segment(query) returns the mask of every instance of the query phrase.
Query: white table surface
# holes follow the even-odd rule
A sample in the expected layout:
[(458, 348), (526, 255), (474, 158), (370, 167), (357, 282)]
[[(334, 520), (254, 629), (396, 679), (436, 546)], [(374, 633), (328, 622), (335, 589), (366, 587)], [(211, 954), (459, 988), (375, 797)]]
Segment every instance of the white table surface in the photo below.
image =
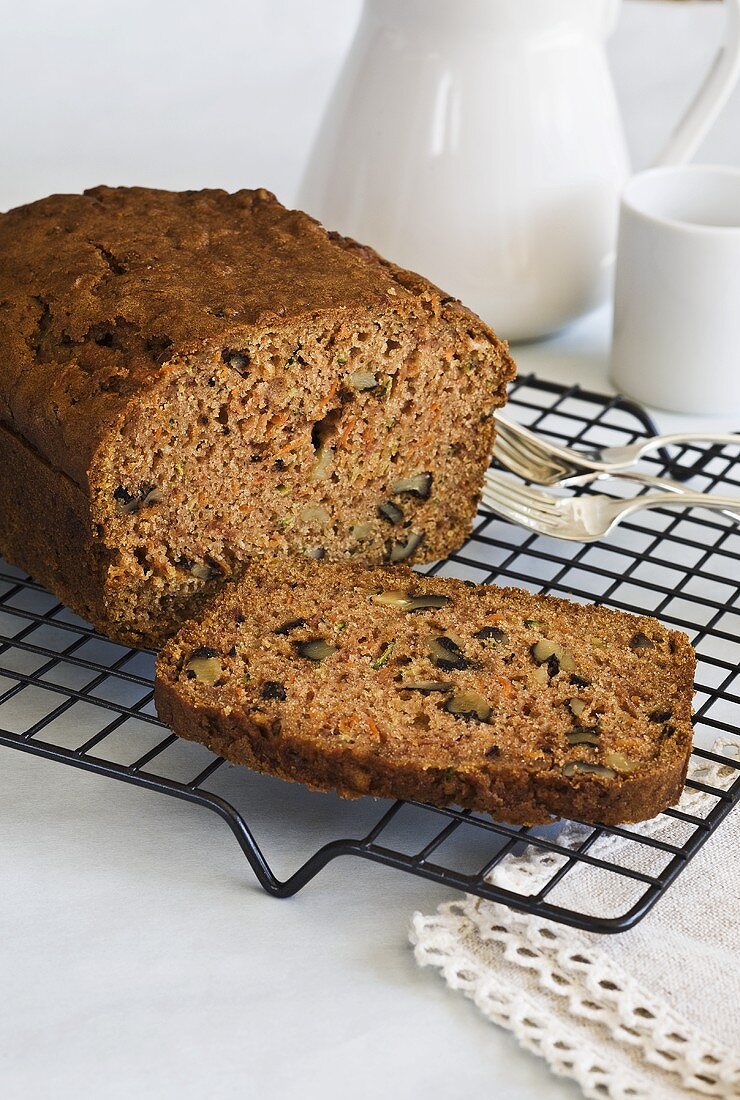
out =
[[(431, 884), (361, 861), (339, 860), (292, 900), (274, 901), (257, 886), (228, 829), (209, 812), (0, 748), (0, 1094), (4, 1100), (235, 1097), (323, 1100), (372, 1097), (438, 1100), (483, 1093), (504, 1100), (575, 1098), (577, 1087), (554, 1078), (539, 1060), (519, 1050), (508, 1034), (482, 1020), (470, 1002), (415, 965), (406, 933), (413, 909), (429, 911), (451, 894)], [(189, 0), (169, 3), (28, 0), (5, 11), (0, 51), (0, 99), (13, 107), (0, 120), (0, 209), (45, 193), (105, 181), (181, 186), (266, 184), (291, 200), (302, 160), (356, 17), (358, 3), (333, 0), (233, 3), (215, 0), (207, 8)], [(631, 4), (612, 51), (638, 160), (646, 160), (694, 84), (716, 41), (718, 13), (714, 5), (680, 6)], [(604, 310), (555, 340), (516, 350), (521, 370), (603, 391), (607, 383), (608, 315)], [(302, 798), (277, 781), (261, 780), (254, 786), (255, 812), (267, 853), (285, 873), (304, 830), (321, 830), (324, 820), (302, 824)], [(707, 148), (712, 160), (740, 160), (740, 98), (737, 94)], [(319, 818), (347, 815), (346, 805), (322, 795)], [(665, 430), (695, 422), (659, 413)], [(715, 421), (717, 429), (738, 427), (735, 419)]]

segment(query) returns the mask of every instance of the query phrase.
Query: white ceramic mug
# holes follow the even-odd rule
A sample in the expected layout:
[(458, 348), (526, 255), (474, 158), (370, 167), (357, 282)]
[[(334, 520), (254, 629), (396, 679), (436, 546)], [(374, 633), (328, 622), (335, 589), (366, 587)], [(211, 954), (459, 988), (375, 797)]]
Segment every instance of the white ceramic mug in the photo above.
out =
[(638, 174), (629, 181), (622, 195), (616, 276), (614, 332), (611, 371), (617, 388), (646, 404), (684, 413), (711, 414), (740, 413), (740, 169), (698, 165), (660, 168)]

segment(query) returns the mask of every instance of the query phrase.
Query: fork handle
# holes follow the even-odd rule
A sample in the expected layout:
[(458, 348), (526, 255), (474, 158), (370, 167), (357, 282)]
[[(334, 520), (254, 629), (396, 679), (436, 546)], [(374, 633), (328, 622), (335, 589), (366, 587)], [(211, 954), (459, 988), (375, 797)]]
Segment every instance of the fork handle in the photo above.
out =
[[(602, 482), (615, 481), (628, 481), (670, 492), (684, 494), (692, 491), (686, 487), (685, 483), (674, 481), (668, 478), (651, 475), (636, 469), (626, 468), (612, 471), (595, 471), (564, 477), (557, 482), (557, 486), (571, 488), (597, 486)], [(740, 510), (740, 498), (737, 505)]]
[[(598, 486), (600, 482), (612, 480), (622, 480), (649, 486), (664, 492), (678, 495), (684, 497), (693, 491), (686, 488), (685, 484), (666, 478), (653, 476), (637, 470), (628, 469), (613, 473), (591, 473), (562, 479), (560, 483), (563, 487), (574, 488), (581, 486)], [(735, 520), (740, 520), (740, 498), (735, 502), (733, 507), (722, 509), (722, 513)]]
[(638, 457), (657, 449), (667, 446), (680, 445), (697, 442), (712, 443), (719, 445), (730, 444), (740, 445), (740, 433), (685, 432), (661, 435), (652, 437), (646, 440), (639, 446)]
[(734, 519), (740, 521), (740, 498), (718, 495), (707, 493), (689, 491), (681, 494), (668, 492), (650, 493), (621, 502), (621, 506), (618, 510), (621, 515), (646, 508), (677, 507), (699, 507), (722, 511), (726, 513), (731, 512)]

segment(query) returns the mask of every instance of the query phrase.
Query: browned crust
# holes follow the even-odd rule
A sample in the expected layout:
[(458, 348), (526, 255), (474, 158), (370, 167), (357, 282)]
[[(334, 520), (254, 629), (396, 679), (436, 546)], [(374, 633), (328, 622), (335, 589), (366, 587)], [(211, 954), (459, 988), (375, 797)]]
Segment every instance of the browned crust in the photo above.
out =
[[(197, 700), (176, 680), (179, 655), (211, 640), (222, 609), (228, 613), (240, 586), (231, 586), (208, 611), (205, 625), (193, 621), (165, 648), (158, 661), (155, 698), (158, 714), (179, 736), (199, 742), (233, 762), (320, 790), (334, 790), (343, 797), (354, 798), (366, 795), (426, 802), (440, 806), (454, 805), (490, 813), (494, 818), (514, 824), (536, 825), (560, 816), (609, 825), (647, 820), (678, 801), (685, 781), (693, 734), (691, 719), (695, 655), (684, 633), (670, 631), (675, 735), (667, 751), (639, 773), (606, 778), (591, 774), (565, 775), (532, 767), (525, 759), (515, 764), (484, 760), (450, 769), (386, 759), (341, 742), (312, 747), (308, 733), (259, 712), (252, 714), (242, 708), (224, 709)], [(586, 607), (550, 597), (534, 597), (535, 604), (581, 622), (583, 631), (602, 630), (607, 637), (617, 621), (629, 621), (635, 631), (659, 626), (651, 618), (631, 616), (602, 607)], [(470, 592), (460, 581), (413, 576), (417, 591), (445, 589), (449, 594)], [(376, 569), (369, 576), (383, 588), (397, 588), (405, 571)], [(345, 572), (347, 587), (360, 576), (353, 566), (316, 566), (316, 575), (332, 570), (325, 583), (336, 584), (339, 569)], [(499, 596), (521, 608), (533, 597), (521, 590), (502, 589)], [(331, 729), (332, 715), (326, 714), (325, 734)], [(270, 586), (269, 574), (256, 587)]]
[(77, 613), (96, 626), (103, 627), (106, 621), (103, 606), (102, 575), (105, 569), (90, 539), (90, 501), (71, 480), (50, 467), (21, 440), (5, 427), (0, 427), (0, 552), (11, 563), (25, 570), (37, 581), (47, 587)]
[(144, 635), (110, 618), (106, 602), (105, 582), (110, 556), (102, 542), (93, 538), (89, 499), (71, 479), (48, 465), (29, 445), (0, 424), (0, 554), (10, 563), (24, 570), (95, 628), (115, 641), (128, 646), (157, 646), (176, 628), (173, 622), (168, 632)]
[[(515, 369), (505, 347), (485, 324), (450, 297), (440, 306), (440, 292), (427, 281), (381, 260), (374, 252), (333, 236), (305, 213), (286, 209), (265, 189), (232, 193), (216, 190), (173, 192), (152, 189), (95, 187), (81, 195), (54, 195), (0, 215), (0, 420), (25, 439), (50, 463), (86, 489), (95, 456), (119, 425), (131, 403), (178, 363), (208, 346), (240, 345), (256, 327), (310, 320), (320, 314), (348, 315), (386, 310), (391, 301), (401, 314), (443, 307), (446, 319), (481, 336), (499, 349), (510, 378)], [(114, 325), (117, 347), (101, 346), (96, 340)]]

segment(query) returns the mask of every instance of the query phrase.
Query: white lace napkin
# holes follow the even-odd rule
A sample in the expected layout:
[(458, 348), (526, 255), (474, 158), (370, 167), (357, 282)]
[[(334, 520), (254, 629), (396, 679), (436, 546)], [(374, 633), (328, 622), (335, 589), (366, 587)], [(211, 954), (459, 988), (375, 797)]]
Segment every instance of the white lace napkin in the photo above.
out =
[[(546, 1059), (554, 1073), (575, 1079), (588, 1097), (613, 1100), (670, 1100), (689, 1095), (740, 1098), (740, 811), (731, 813), (649, 915), (633, 929), (615, 936), (585, 933), (470, 896), (441, 907), (435, 915), (413, 915), (411, 937), (419, 964), (438, 968), (451, 988), (464, 991), (490, 1020), (512, 1031), (522, 1046)], [(614, 902), (614, 892), (603, 872), (581, 864), (564, 876), (559, 903), (594, 913)], [(497, 883), (529, 894), (550, 877), (561, 856), (530, 850), (525, 856), (509, 857), (492, 876)], [(588, 851), (639, 868), (633, 857), (636, 844), (609, 836)], [(738, 775), (734, 769), (693, 759), (693, 775), (725, 790)], [(679, 823), (664, 816), (639, 828), (657, 838), (674, 839)], [(681, 807), (700, 815), (708, 795), (686, 790)], [(726, 757), (738, 755), (737, 743), (723, 742), (716, 747)]]

